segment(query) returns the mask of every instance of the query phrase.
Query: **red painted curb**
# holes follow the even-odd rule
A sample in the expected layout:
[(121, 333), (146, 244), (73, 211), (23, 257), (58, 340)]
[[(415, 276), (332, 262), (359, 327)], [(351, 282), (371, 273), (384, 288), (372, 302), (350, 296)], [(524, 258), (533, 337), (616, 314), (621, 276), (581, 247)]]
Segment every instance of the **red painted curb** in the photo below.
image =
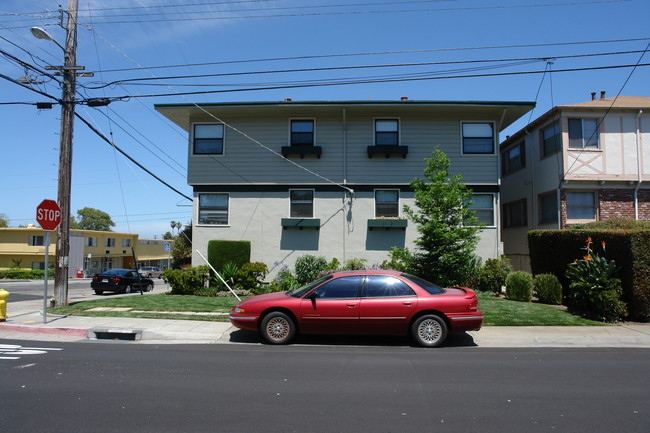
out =
[(81, 328), (65, 328), (37, 326), (23, 325), (19, 325), (0, 323), (0, 331), (31, 333), (39, 334), (72, 336), (83, 337), (88, 337), (88, 330)]

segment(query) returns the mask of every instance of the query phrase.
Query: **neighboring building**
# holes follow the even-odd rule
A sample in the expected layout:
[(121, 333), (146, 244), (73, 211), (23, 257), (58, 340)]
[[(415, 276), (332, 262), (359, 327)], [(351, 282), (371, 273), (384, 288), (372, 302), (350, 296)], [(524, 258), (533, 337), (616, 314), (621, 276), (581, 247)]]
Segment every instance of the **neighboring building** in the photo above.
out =
[(627, 97), (607, 98), (603, 91), (599, 100), (594, 92), (590, 102), (555, 107), (501, 143), (503, 240), (505, 253), (517, 269), (530, 270), (527, 236), (528, 230), (566, 228), (572, 224), (616, 218), (650, 220), (650, 97)]
[[(168, 254), (164, 247), (165, 240), (138, 240), (138, 234), (121, 233), (102, 231), (78, 230), (70, 230), (69, 277), (76, 277), (79, 271), (88, 276), (113, 268), (134, 268), (133, 246), (140, 266), (148, 265), (152, 266), (167, 267)], [(25, 228), (0, 228), (0, 269), (16, 268), (21, 269), (45, 269), (45, 231), (35, 226), (30, 226)], [(48, 263), (54, 267), (54, 260), (56, 240), (56, 230), (50, 233), (50, 242), (48, 258)]]
[(465, 102), (413, 101), (404, 98), (400, 101), (293, 102), (254, 102), (203, 104), (156, 104), (158, 111), (189, 133), (188, 182), (193, 188), (193, 265), (204, 264), (196, 249), (205, 256), (209, 240), (247, 240), (252, 242), (252, 261), (265, 262), (274, 274), (281, 264), (292, 266), (296, 258), (305, 254), (321, 255), (329, 259), (365, 258), (369, 265), (385, 261), (392, 247), (411, 247), (418, 236), (416, 228), (405, 219), (402, 210), (403, 204), (413, 204), (412, 179), (423, 176), (426, 158), (439, 147), (451, 161), (451, 174), (460, 174), (474, 193), (474, 206), (480, 219), (485, 225), (477, 251), (482, 257), (495, 257), (502, 253), (497, 209), (499, 205), (499, 158), (497, 146), (500, 132), (534, 107), (532, 102)]

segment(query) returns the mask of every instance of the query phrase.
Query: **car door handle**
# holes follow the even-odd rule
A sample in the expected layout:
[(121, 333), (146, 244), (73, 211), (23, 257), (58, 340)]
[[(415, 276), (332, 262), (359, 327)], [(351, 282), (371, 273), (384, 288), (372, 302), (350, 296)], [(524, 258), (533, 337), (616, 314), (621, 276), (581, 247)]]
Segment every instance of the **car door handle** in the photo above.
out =
[(355, 304), (347, 304), (348, 307), (353, 308), (357, 306), (356, 302)]
[(404, 301), (403, 304), (403, 305), (408, 306), (412, 305), (412, 302), (408, 301)]

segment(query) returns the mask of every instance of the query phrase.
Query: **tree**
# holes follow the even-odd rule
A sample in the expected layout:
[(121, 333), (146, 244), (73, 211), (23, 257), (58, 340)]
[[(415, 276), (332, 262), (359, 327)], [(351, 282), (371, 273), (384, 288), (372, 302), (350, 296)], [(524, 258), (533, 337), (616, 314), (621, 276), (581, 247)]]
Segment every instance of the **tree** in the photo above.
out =
[(174, 239), (171, 249), (171, 254), (173, 261), (172, 267), (176, 268), (182, 265), (189, 264), (191, 263), (192, 251), (192, 225), (191, 221), (186, 224), (184, 229), (179, 231), (179, 234)]
[(5, 214), (0, 214), (0, 228), (4, 228), (8, 227), (8, 221)]
[[(404, 205), (404, 211), (408, 218), (415, 223), (420, 236), (415, 242), (417, 249), (412, 255), (406, 251), (406, 256), (410, 256), (410, 264), (414, 272), (426, 279), (444, 286), (463, 283), (473, 263), (474, 250), (478, 241), (479, 226), (473, 212), (469, 207), (472, 197), (472, 191), (462, 183), (462, 175), (449, 176), (450, 161), (442, 150), (435, 150), (430, 158), (426, 158), (426, 167), (423, 174), (426, 179), (416, 178), (410, 184), (415, 193), (415, 207)], [(397, 250), (404, 255), (405, 251)]]
[(115, 227), (115, 223), (112, 220), (109, 214), (97, 209), (85, 207), (77, 211), (78, 218), (71, 224), (71, 228), (75, 229), (105, 231), (112, 231), (111, 227)]

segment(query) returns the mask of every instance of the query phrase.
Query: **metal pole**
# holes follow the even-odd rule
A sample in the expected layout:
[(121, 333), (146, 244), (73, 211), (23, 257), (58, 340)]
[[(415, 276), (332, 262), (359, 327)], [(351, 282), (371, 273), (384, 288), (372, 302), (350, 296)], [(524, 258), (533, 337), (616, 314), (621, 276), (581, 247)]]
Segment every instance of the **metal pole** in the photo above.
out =
[(54, 289), (55, 305), (60, 306), (67, 305), (68, 291), (69, 244), (70, 226), (71, 173), (76, 81), (76, 51), (77, 29), (77, 10), (78, 0), (68, 0), (68, 14), (66, 28), (66, 42), (64, 52), (63, 85), (63, 93), (61, 103), (61, 122), (58, 187), (58, 202), (62, 212), (61, 224), (59, 226), (56, 246), (55, 265), (55, 285)]
[(44, 282), (43, 305), (43, 323), (46, 324), (47, 322), (46, 309), (47, 311), (47, 293), (48, 283), (49, 259), (50, 231), (45, 231), (45, 254), (44, 263), (45, 267), (44, 272)]

